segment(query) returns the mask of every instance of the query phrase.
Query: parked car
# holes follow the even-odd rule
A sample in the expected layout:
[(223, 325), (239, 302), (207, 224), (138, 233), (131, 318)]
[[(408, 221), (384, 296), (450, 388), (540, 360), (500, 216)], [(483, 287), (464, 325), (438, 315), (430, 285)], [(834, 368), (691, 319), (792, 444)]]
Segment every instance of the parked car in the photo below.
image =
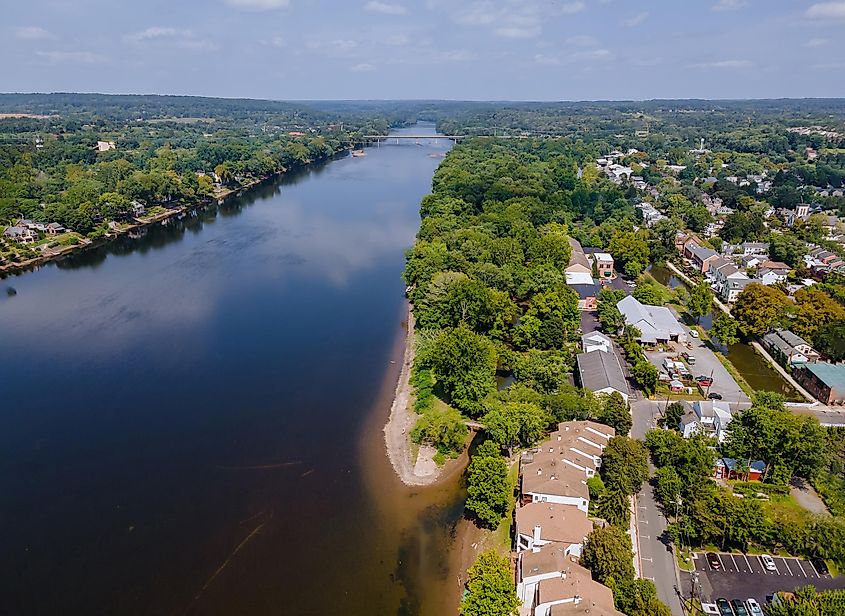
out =
[(760, 558), (765, 568), (769, 571), (777, 571), (775, 563), (772, 557), (767, 554), (762, 554)]
[(722, 400), (722, 395), (716, 392), (712, 392), (707, 395), (708, 399), (713, 400)]
[(716, 554), (711, 552), (706, 554), (706, 559), (711, 568), (716, 571), (721, 570), (721, 562)]
[(815, 558), (810, 560), (812, 565), (820, 576), (826, 575), (830, 572), (824, 560), (820, 558)]
[(695, 364), (695, 356), (692, 354), (685, 351), (681, 353), (681, 357), (686, 360), (688, 364), (693, 365)]
[(734, 616), (733, 611), (727, 599), (723, 598), (719, 598), (716, 600), (716, 604), (719, 610), (720, 616)]
[(689, 334), (692, 338), (699, 338), (699, 333), (695, 330), (691, 330), (690, 329)]
[(710, 376), (701, 375), (696, 377), (696, 381), (703, 387), (708, 387), (713, 384), (713, 380)]
[(763, 616), (763, 612), (761, 607), (757, 601), (753, 598), (746, 599), (746, 603), (750, 616)]
[(730, 602), (734, 612), (736, 616), (750, 616), (744, 604), (741, 600), (735, 599)]

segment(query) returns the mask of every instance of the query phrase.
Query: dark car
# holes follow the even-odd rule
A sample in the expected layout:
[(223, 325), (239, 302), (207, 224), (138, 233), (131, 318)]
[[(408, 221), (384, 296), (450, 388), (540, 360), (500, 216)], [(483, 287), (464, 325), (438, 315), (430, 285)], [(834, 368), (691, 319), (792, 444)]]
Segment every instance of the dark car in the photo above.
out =
[(748, 611), (742, 601), (737, 599), (735, 599), (730, 602), (736, 616), (749, 616)]
[(718, 608), (721, 616), (735, 616), (727, 599), (723, 598), (718, 598), (716, 602)]
[(722, 395), (716, 392), (712, 392), (708, 394), (708, 399), (713, 400), (722, 400)]
[(706, 553), (706, 559), (711, 569), (718, 571), (721, 570), (722, 565), (718, 557), (715, 553)]
[(829, 571), (828, 568), (824, 560), (819, 558), (815, 558), (811, 560), (812, 565), (820, 576), (828, 575)]

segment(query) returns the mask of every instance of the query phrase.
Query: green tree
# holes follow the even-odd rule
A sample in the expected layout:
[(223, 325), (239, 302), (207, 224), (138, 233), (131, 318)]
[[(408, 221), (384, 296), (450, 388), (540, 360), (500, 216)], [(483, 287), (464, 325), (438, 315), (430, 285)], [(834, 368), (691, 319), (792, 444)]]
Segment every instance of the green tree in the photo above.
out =
[(635, 364), (631, 369), (631, 375), (639, 387), (649, 396), (655, 393), (659, 380), (659, 376), (657, 368), (652, 364), (646, 360), (642, 360)]
[(630, 538), (623, 529), (617, 526), (611, 525), (604, 528), (595, 528), (587, 538), (581, 558), (581, 564), (590, 570), (594, 579), (600, 583), (612, 587), (617, 584), (634, 580), (633, 555)]
[(700, 322), (700, 318), (708, 314), (712, 311), (713, 303), (713, 292), (708, 283), (704, 282), (692, 288), (687, 304), (687, 309), (691, 316), (696, 317), (696, 322)]
[(461, 602), (460, 610), (461, 616), (512, 616), (516, 614), (519, 602), (508, 560), (493, 551), (481, 553), (468, 572), (467, 591)]
[(655, 585), (651, 580), (643, 579), (636, 579), (618, 584), (613, 588), (615, 606), (617, 610), (629, 616), (671, 616), (671, 610), (658, 599)]
[(603, 453), (602, 458), (601, 473), (605, 486), (609, 489), (619, 488), (627, 497), (640, 491), (642, 485), (648, 478), (649, 473), (648, 460), (648, 452), (644, 445), (641, 441), (624, 436), (615, 436), (610, 440)]
[(604, 288), (599, 293), (597, 300), (597, 312), (603, 331), (614, 334), (625, 325), (624, 318), (617, 307), (618, 302), (625, 297), (625, 292), (620, 289), (614, 289)]
[(618, 435), (625, 435), (630, 432), (632, 425), (632, 419), (630, 407), (619, 392), (614, 391), (607, 395), (598, 396), (599, 400), (598, 408), (595, 414), (596, 418), (600, 422), (613, 428)]
[(474, 455), (468, 469), (467, 480), (467, 500), (465, 506), (477, 519), (481, 524), (490, 528), (496, 528), (507, 512), (513, 497), (512, 489), (508, 479), (508, 468), (504, 459), (499, 455)]
[(440, 453), (450, 455), (461, 451), (466, 440), (468, 429), (459, 413), (450, 408), (441, 412), (433, 410), (429, 410), (421, 415), (418, 419), (415, 426), (411, 432), (411, 437), (414, 442), (420, 444), (427, 444), (437, 448)]
[(496, 352), (494, 344), (483, 336), (473, 332), (464, 325), (454, 329), (444, 331), (434, 342), (430, 353), (432, 370), (438, 383), (457, 409), (475, 416), (482, 411), (481, 400), (495, 389)]
[(678, 430), (679, 428), (680, 421), (684, 413), (684, 407), (683, 403), (677, 401), (667, 405), (660, 423), (663, 428), (674, 430)]
[(645, 269), (649, 262), (650, 252), (647, 236), (647, 232), (621, 232), (612, 237), (609, 244), (609, 250), (626, 275), (636, 279)]
[(544, 434), (551, 420), (549, 413), (536, 404), (525, 402), (500, 402), (496, 401), (489, 404), (490, 409), (483, 417), (482, 421), (486, 427), (488, 433), (494, 441), (512, 452), (513, 448), (519, 445), (527, 447), (536, 443)]
[(778, 289), (760, 284), (754, 283), (748, 285), (738, 296), (732, 311), (733, 316), (740, 330), (747, 336), (758, 336), (762, 335), (777, 323), (784, 315), (788, 306), (786, 296)]
[(822, 290), (814, 287), (800, 289), (795, 295), (797, 307), (791, 329), (796, 333), (810, 341), (815, 345), (821, 341), (818, 334), (825, 324), (833, 322), (842, 322), (845, 318), (845, 308)]
[(739, 342), (738, 331), (738, 322), (725, 313), (721, 313), (713, 322), (710, 332), (711, 335), (716, 337), (722, 345), (728, 347)]

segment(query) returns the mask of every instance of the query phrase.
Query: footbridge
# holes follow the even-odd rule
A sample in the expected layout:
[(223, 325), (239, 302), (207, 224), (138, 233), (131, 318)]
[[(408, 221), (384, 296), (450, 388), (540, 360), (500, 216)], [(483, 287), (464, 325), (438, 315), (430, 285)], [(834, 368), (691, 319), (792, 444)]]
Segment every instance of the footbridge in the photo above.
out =
[(413, 140), (418, 142), (425, 140), (442, 140), (446, 139), (456, 143), (466, 138), (468, 135), (433, 135), (429, 134), (425, 135), (399, 134), (401, 135), (365, 135), (360, 138), (366, 142), (376, 142), (377, 146), (383, 141), (396, 140), (396, 144), (401, 140)]

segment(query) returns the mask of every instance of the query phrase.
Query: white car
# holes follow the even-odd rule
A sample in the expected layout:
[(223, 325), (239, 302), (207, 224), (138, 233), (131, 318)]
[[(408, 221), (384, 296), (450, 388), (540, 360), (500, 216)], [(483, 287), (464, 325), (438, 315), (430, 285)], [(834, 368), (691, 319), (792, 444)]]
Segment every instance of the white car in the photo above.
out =
[(766, 570), (776, 572), (777, 570), (775, 563), (772, 557), (767, 554), (762, 554), (760, 558)]
[(746, 599), (746, 603), (750, 616), (763, 616), (763, 612), (758, 602), (753, 598)]
[(699, 335), (698, 331), (695, 330), (691, 330), (690, 329), (689, 334), (692, 338), (699, 338)]

